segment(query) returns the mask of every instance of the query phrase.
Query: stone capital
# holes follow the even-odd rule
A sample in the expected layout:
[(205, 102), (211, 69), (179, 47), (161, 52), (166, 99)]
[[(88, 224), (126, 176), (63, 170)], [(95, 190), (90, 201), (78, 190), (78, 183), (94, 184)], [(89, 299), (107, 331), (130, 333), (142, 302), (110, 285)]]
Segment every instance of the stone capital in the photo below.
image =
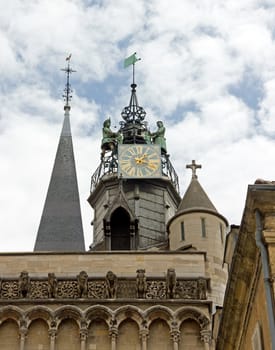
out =
[(201, 341), (205, 343), (210, 344), (211, 342), (212, 337), (211, 336), (211, 331), (207, 330), (201, 330), (200, 334), (201, 336)]
[(174, 342), (178, 343), (180, 339), (180, 334), (179, 330), (175, 329), (173, 329), (170, 333), (173, 343)]
[(80, 331), (80, 337), (81, 341), (85, 341), (88, 335), (88, 329), (86, 328), (81, 328)]

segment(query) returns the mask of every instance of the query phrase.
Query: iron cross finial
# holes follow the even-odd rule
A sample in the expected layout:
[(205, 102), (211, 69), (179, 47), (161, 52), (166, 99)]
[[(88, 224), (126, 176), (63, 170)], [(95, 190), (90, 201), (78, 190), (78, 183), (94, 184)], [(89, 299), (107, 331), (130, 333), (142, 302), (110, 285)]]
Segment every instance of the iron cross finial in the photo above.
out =
[(192, 170), (192, 179), (197, 179), (197, 177), (196, 170), (200, 168), (202, 168), (202, 166), (198, 164), (196, 164), (195, 160), (192, 160), (192, 163), (187, 165), (186, 164), (186, 168), (188, 168)]
[(72, 91), (70, 83), (70, 74), (76, 71), (71, 68), (70, 65), (70, 61), (72, 54), (70, 54), (67, 58), (66, 56), (67, 67), (63, 69), (60, 69), (66, 73), (67, 79), (66, 85), (64, 91), (63, 97), (66, 104), (65, 104), (64, 108), (66, 111), (66, 109), (70, 110), (69, 102), (71, 101), (72, 95)]

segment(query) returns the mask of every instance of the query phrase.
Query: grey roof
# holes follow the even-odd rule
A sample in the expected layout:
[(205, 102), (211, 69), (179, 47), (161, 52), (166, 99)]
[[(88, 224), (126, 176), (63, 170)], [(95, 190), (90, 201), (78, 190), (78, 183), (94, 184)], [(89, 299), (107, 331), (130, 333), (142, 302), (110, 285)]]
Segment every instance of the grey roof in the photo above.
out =
[(65, 115), (61, 134), (55, 160), (50, 182), (45, 203), (35, 244), (34, 251), (85, 251), (84, 239), (81, 214), (79, 196), (72, 140), (69, 115), (69, 107), (65, 111)]
[(192, 178), (191, 182), (178, 208), (177, 213), (179, 213), (188, 210), (206, 210), (218, 213), (215, 207), (202, 187), (199, 182), (196, 176)]

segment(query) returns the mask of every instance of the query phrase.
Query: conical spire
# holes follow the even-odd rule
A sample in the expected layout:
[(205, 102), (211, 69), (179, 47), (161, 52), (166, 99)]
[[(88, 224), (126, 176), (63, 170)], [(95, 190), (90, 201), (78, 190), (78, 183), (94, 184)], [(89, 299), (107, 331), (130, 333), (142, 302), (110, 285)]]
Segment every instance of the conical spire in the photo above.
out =
[[(35, 244), (34, 251), (84, 251), (85, 247), (82, 223), (78, 188), (75, 164), (69, 114), (70, 108), (69, 104), (71, 88), (67, 79), (67, 85), (65, 91), (68, 93), (64, 96), (66, 102), (65, 107), (65, 115), (53, 169), (46, 199)], [(68, 62), (67, 78), (72, 71), (70, 68)]]
[(201, 168), (201, 165), (197, 165), (193, 159), (192, 164), (187, 165), (186, 168), (192, 169), (192, 178), (189, 186), (186, 191), (178, 208), (177, 213), (190, 210), (205, 210), (214, 212), (218, 213), (215, 207), (204, 190), (200, 184), (196, 173), (196, 169)]

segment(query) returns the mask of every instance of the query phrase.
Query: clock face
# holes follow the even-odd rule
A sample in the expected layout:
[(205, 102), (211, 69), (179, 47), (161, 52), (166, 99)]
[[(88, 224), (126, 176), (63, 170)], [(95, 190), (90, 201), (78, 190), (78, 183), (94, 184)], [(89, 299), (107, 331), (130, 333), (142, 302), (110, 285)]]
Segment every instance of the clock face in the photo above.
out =
[(122, 177), (127, 178), (157, 178), (161, 177), (161, 166), (160, 145), (134, 144), (124, 144), (119, 146), (118, 151), (118, 176), (122, 175)]

